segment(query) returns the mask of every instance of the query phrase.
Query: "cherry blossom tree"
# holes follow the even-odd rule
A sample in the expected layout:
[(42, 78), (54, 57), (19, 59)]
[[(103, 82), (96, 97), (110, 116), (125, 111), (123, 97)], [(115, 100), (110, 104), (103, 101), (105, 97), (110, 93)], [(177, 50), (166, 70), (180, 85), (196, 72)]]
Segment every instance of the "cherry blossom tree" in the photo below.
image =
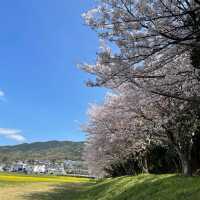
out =
[[(161, 70), (167, 65), (170, 70), (173, 69), (174, 65), (170, 66), (168, 64), (179, 58), (183, 58), (183, 55), (188, 54), (191, 65), (191, 71), (199, 82), (199, 53), (200, 43), (199, 45), (200, 33), (200, 2), (197, 0), (144, 0), (140, 1), (130, 0), (101, 0), (98, 6), (83, 15), (87, 24), (98, 32), (99, 37), (108, 42), (107, 44), (97, 56), (97, 60), (95, 65), (84, 65), (83, 68), (90, 73), (96, 75), (96, 82), (89, 82), (90, 85), (105, 86), (111, 86), (114, 82), (114, 87), (127, 81), (137, 84), (140, 78), (143, 82), (147, 79), (155, 79), (158, 81), (165, 79), (168, 75)], [(180, 99), (191, 100), (184, 96), (177, 95), (170, 92), (151, 90), (151, 92), (161, 95)], [(109, 48), (108, 46), (112, 43), (115, 47)]]
[[(117, 154), (120, 159), (120, 154), (126, 149), (129, 153), (140, 151), (148, 147), (149, 142), (165, 142), (171, 144), (178, 154), (181, 161), (183, 174), (187, 175), (191, 175), (192, 147), (193, 149), (194, 139), (199, 132), (200, 106), (200, 58), (200, 0), (102, 0), (100, 0), (98, 6), (83, 15), (87, 24), (91, 27), (96, 30), (102, 42), (101, 49), (97, 55), (96, 63), (92, 65), (90, 64), (83, 64), (82, 69), (96, 77), (96, 81), (88, 81), (88, 85), (93, 86), (103, 86), (113, 90), (116, 96), (109, 97), (103, 105), (92, 108), (90, 114), (90, 121), (86, 131), (91, 135), (92, 143), (99, 147), (99, 141), (103, 145), (108, 145), (108, 153), (111, 158), (115, 155), (114, 151), (109, 149), (117, 144)], [(100, 152), (104, 157), (107, 148), (103, 146)], [(130, 149), (125, 146), (131, 141)], [(107, 156), (102, 159), (109, 161)], [(100, 160), (97, 156), (95, 159)]]
[(130, 89), (130, 85), (125, 85), (116, 92), (107, 95), (105, 101), (102, 105), (92, 105), (89, 110), (89, 122), (84, 127), (84, 131), (88, 132), (88, 138), (86, 146), (85, 156), (92, 174), (98, 175), (104, 175), (103, 171), (113, 163), (123, 161), (125, 157), (131, 156), (132, 154), (139, 164), (140, 168), (145, 172), (148, 172), (148, 169), (146, 156), (148, 152), (148, 147), (154, 143), (162, 143), (161, 137), (155, 134), (162, 127), (158, 127), (152, 119), (160, 116), (156, 112), (152, 112), (146, 105), (145, 95), (138, 90), (138, 91)]

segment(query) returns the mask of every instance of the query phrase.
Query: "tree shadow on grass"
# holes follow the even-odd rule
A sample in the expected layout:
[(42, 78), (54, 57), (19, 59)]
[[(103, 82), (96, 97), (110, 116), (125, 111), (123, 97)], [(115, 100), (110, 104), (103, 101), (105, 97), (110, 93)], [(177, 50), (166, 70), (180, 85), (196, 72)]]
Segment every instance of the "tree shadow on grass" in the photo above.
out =
[(170, 176), (143, 175), (135, 177), (123, 177), (112, 179), (108, 179), (105, 181), (99, 181), (94, 184), (68, 184), (60, 185), (55, 188), (51, 191), (38, 193), (29, 194), (25, 199), (30, 200), (101, 200), (164, 200), (200, 200), (200, 178), (190, 178), (168, 175)]
[(82, 187), (86, 187), (85, 186), (78, 184), (73, 184), (67, 183), (65, 184), (60, 184), (55, 186), (54, 185), (52, 190), (52, 188), (48, 191), (36, 193), (35, 192), (30, 194), (25, 195), (24, 198), (24, 199), (29, 200), (69, 200), (76, 200), (79, 195), (82, 191)]
[(109, 187), (109, 183), (107, 184), (103, 184), (98, 187), (96, 184), (88, 184), (84, 183), (80, 184), (72, 184), (68, 183), (66, 184), (62, 184), (55, 186), (56, 187), (48, 192), (44, 192), (36, 193), (29, 194), (23, 197), (27, 200), (84, 200), (89, 199), (93, 200), (97, 198), (92, 198), (94, 190), (97, 194), (101, 194), (107, 189), (105, 188)]

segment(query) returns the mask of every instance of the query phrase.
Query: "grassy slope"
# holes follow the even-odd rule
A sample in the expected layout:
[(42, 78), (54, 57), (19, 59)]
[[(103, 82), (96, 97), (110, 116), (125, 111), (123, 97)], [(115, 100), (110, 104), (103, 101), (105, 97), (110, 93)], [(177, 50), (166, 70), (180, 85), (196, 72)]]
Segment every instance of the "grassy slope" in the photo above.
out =
[[(189, 178), (172, 175), (141, 175), (136, 177), (121, 177), (113, 179), (108, 179), (94, 183), (87, 182), (85, 183), (56, 183), (48, 189), (47, 188), (42, 191), (32, 191), (26, 192), (26, 200), (69, 200), (133, 200), (200, 200), (200, 178), (198, 177)], [(26, 186), (20, 187), (22, 191)], [(37, 186), (43, 183), (38, 182)], [(16, 197), (15, 200), (19, 200)]]
[(173, 175), (141, 175), (136, 177), (122, 177), (114, 179), (107, 180), (95, 186), (90, 190), (91, 196), (97, 194), (95, 199), (102, 200), (149, 200), (200, 200), (200, 178), (191, 178), (181, 177)]

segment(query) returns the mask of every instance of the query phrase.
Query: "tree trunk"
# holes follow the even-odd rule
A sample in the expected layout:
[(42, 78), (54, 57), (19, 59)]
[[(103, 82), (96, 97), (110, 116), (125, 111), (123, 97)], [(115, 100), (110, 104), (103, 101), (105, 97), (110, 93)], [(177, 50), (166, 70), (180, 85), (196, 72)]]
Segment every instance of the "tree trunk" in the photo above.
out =
[(145, 173), (149, 173), (148, 164), (147, 157), (146, 155), (143, 159), (143, 172)]
[(192, 153), (193, 141), (191, 138), (191, 141), (186, 145), (182, 145), (182, 148), (180, 149), (176, 149), (179, 156), (181, 162), (182, 174), (185, 176), (192, 176)]
[(181, 155), (181, 160), (182, 170), (182, 174), (185, 176), (192, 176), (192, 172), (191, 159), (189, 159), (187, 155)]

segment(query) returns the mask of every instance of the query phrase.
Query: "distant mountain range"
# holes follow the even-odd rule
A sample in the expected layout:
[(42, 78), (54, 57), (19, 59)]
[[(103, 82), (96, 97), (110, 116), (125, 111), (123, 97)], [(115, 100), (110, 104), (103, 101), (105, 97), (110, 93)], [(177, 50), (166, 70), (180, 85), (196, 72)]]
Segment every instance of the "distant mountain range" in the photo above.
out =
[(84, 142), (61, 141), (49, 141), (47, 142), (37, 142), (28, 144), (28, 143), (12, 146), (0, 146), (0, 162), (4, 161), (27, 160), (57, 160), (65, 160), (63, 159), (72, 160), (81, 160), (82, 158), (82, 154), (84, 146)]

